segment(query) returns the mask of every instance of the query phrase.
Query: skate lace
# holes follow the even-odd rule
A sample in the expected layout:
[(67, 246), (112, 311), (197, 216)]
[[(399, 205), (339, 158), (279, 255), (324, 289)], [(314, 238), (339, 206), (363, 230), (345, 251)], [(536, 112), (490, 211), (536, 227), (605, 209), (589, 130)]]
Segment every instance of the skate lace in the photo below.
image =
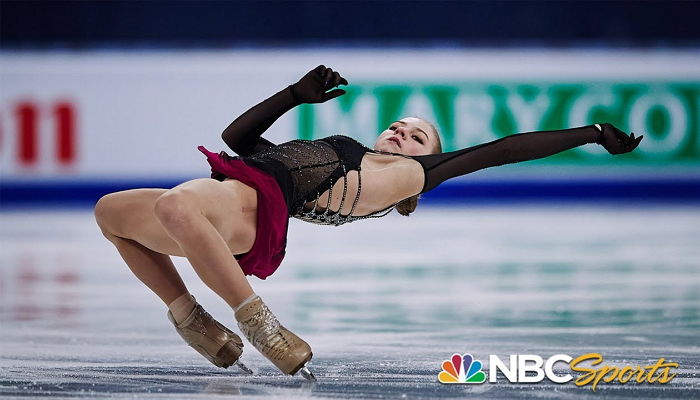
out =
[(185, 328), (187, 329), (195, 331), (205, 336), (207, 335), (207, 330), (204, 324), (204, 319), (209, 319), (212, 317), (208, 313), (198, 306), (197, 305), (198, 309), (194, 311), (196, 312), (195, 317), (190, 324)]
[(266, 305), (262, 305), (261, 310), (250, 318), (245, 324), (249, 327), (247, 334), (248, 340), (252, 342), (256, 348), (272, 357), (277, 359), (281, 358), (284, 354), (291, 346), (291, 344), (281, 330), (283, 328), (275, 316), (271, 312)]

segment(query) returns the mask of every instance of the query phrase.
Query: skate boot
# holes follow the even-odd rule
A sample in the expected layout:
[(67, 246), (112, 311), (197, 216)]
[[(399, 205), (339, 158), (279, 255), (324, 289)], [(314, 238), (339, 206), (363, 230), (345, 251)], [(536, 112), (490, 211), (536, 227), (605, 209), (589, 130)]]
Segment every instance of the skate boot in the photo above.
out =
[(168, 310), (168, 317), (175, 327), (177, 332), (185, 341), (189, 345), (215, 365), (222, 368), (227, 368), (232, 365), (236, 365), (248, 374), (253, 372), (239, 361), (242, 351), (243, 344), (240, 337), (211, 317), (211, 315), (204, 310), (201, 305), (196, 304), (193, 310), (187, 318), (181, 323), (177, 324), (171, 312)]
[(285, 374), (293, 375), (300, 371), (304, 378), (313, 381), (317, 380), (306, 366), (313, 356), (310, 346), (304, 341), (281, 325), (274, 315), (257, 295), (255, 298), (236, 312), (235, 317), (241, 331), (251, 344), (257, 349), (280, 370)]

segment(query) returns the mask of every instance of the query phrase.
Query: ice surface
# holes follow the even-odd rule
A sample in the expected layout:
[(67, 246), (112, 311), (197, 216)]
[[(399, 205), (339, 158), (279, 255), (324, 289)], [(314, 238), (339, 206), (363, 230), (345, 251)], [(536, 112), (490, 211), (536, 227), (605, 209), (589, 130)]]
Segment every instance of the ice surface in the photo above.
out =
[[(254, 287), (286, 326), (308, 341), (315, 351), (311, 368), (319, 380), (316, 384), (282, 375), (250, 345), (245, 346), (243, 361), (257, 372), (252, 376), (215, 367), (182, 342), (165, 316), (166, 307), (130, 273), (112, 245), (102, 237), (89, 212), (2, 212), (0, 220), (0, 397), (183, 398), (273, 397), (282, 398), (600, 398), (699, 398), (700, 390), (700, 208), (631, 208), (493, 207), (481, 206), (464, 208), (424, 208), (408, 218), (395, 216), (338, 227), (321, 227), (294, 221), (290, 226), (288, 256), (280, 270), (265, 282), (252, 278)], [(681, 364), (676, 378), (668, 384), (602, 383), (596, 392), (567, 383), (509, 384), (501, 376), (496, 384), (444, 385), (437, 382), (441, 362), (455, 352), (470, 352), (488, 365), (488, 355), (535, 354), (545, 357), (562, 352), (574, 356), (592, 352), (602, 353), (608, 365), (649, 365), (661, 357)], [(185, 258), (173, 258), (193, 294), (216, 318), (236, 331), (231, 310), (196, 277)]]

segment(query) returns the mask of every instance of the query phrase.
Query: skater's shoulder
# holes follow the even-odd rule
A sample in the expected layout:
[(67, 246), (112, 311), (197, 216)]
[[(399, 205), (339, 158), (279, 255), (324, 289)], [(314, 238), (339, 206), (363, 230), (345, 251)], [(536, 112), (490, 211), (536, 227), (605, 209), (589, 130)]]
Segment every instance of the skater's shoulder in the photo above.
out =
[(365, 151), (372, 151), (372, 150), (357, 140), (349, 136), (339, 134), (337, 135), (333, 135), (319, 139), (336, 147), (356, 149), (361, 149)]
[(334, 135), (318, 139), (318, 141), (323, 142), (331, 146), (341, 158), (346, 159), (346, 161), (354, 161), (359, 164), (363, 156), (368, 152), (374, 152), (373, 150), (351, 137), (343, 135)]

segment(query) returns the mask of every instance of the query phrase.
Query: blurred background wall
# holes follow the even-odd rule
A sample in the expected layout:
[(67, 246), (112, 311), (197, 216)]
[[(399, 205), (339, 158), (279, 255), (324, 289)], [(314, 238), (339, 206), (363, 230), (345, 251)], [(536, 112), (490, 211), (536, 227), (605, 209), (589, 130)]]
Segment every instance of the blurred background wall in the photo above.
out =
[(389, 122), (410, 114), (426, 118), (438, 125), (446, 151), (490, 141), (513, 133), (578, 126), (609, 121), (624, 130), (646, 135), (637, 152), (614, 158), (595, 146), (586, 146), (547, 159), (488, 170), (458, 178), (426, 195), (426, 202), (523, 201), (647, 201), (698, 202), (700, 192), (700, 3), (671, 1), (620, 2), (474, 1), (343, 1), (321, 2), (303, 1), (227, 2), (209, 1), (145, 2), (123, 1), (1, 1), (0, 12), (0, 208), (34, 206), (89, 207), (104, 193), (135, 187), (171, 187), (184, 180), (209, 175), (209, 165), (195, 147), (202, 144), (214, 151), (227, 150), (219, 135), (239, 113), (295, 81), (315, 65), (324, 64), (341, 72), (350, 82), (347, 95), (322, 105), (297, 107), (277, 122), (265, 136), (275, 142), (343, 133), (370, 145)]

